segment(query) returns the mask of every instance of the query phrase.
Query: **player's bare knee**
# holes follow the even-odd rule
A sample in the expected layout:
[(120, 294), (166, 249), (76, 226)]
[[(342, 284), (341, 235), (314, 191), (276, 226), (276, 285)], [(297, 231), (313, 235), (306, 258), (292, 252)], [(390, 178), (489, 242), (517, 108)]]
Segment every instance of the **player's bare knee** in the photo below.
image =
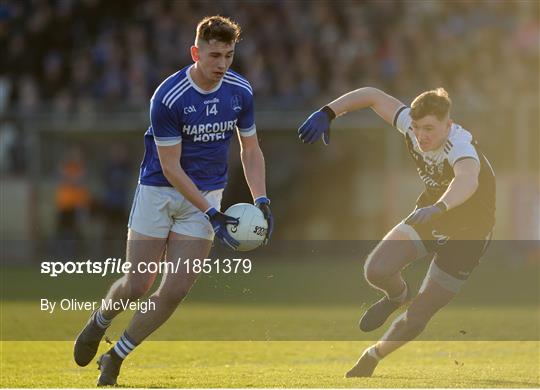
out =
[(393, 242), (405, 241), (409, 241), (411, 239), (410, 234), (405, 231), (403, 225), (399, 224), (393, 228), (383, 239), (384, 243), (388, 245), (392, 243)]
[(146, 285), (136, 284), (130, 284), (129, 287), (129, 298), (132, 299), (137, 299), (141, 297), (147, 293), (148, 289)]
[(367, 281), (373, 284), (385, 279), (389, 277), (390, 275), (387, 268), (384, 264), (384, 259), (377, 253), (379, 252), (373, 251), (368, 257), (364, 265), (364, 275)]
[(129, 299), (137, 299), (142, 297), (148, 292), (151, 287), (153, 280), (154, 279), (150, 277), (143, 278), (131, 279), (127, 279), (126, 284), (128, 296)]
[(372, 284), (376, 284), (386, 279), (388, 276), (380, 266), (371, 266), (365, 268), (365, 272), (364, 275), (367, 281)]

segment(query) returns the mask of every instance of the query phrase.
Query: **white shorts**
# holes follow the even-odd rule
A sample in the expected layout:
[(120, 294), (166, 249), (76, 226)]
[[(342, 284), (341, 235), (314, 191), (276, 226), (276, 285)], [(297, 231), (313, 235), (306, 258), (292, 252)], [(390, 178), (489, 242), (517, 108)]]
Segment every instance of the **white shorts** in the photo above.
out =
[[(212, 227), (203, 212), (198, 209), (173, 187), (158, 187), (139, 184), (136, 190), (128, 224), (128, 228), (145, 235), (158, 238), (167, 238), (170, 231), (180, 234), (209, 240), (213, 240), (214, 234)], [(208, 191), (203, 191), (202, 194), (211, 205), (220, 211), (223, 189)]]

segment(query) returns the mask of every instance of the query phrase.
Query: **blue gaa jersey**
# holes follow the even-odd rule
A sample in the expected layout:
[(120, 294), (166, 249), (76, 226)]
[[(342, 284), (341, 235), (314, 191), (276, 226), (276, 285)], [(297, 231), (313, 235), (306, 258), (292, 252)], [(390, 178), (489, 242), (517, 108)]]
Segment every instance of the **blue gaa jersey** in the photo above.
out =
[(253, 97), (252, 89), (248, 81), (238, 74), (229, 70), (213, 90), (206, 91), (199, 88), (193, 81), (190, 75), (191, 65), (170, 76), (156, 90), (151, 99), (150, 114), (150, 125), (145, 134), (145, 155), (141, 165), (139, 183), (151, 186), (172, 186), (163, 174), (156, 146), (171, 146), (182, 142), (180, 165), (201, 191), (225, 188), (227, 181), (228, 159), (229, 146), (234, 133), (238, 130), (241, 136), (253, 136), (256, 132), (254, 120)]

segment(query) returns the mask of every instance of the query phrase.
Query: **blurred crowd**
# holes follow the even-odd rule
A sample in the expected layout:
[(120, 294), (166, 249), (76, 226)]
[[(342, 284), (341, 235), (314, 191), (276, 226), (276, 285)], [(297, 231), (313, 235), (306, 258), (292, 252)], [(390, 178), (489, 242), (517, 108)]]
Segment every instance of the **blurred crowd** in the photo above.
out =
[(0, 59), (3, 76), (1, 86), (8, 110), (25, 115), (41, 109), (51, 112), (74, 112), (145, 109), (154, 89), (165, 77), (191, 62), (189, 51), (197, 21), (205, 15), (220, 14), (234, 18), (243, 28), (243, 39), (238, 46), (233, 69), (245, 75), (254, 86), (258, 109), (308, 109), (341, 93), (363, 85), (378, 86), (406, 99), (425, 89), (442, 86), (469, 107), (502, 109), (537, 92), (538, 66), (539, 26), (537, 1), (411, 1), (393, 0), (371, 1), (228, 1), (54, 0), (3, 1), (0, 5), (0, 39), (4, 49)]
[[(119, 237), (123, 235), (141, 152), (139, 138), (101, 128), (107, 137), (84, 134), (72, 141), (62, 139), (68, 134), (79, 134), (69, 128), (60, 134), (42, 133), (39, 144), (33, 136), (32, 114), (49, 113), (51, 119), (82, 115), (124, 112), (147, 113), (149, 97), (164, 78), (192, 62), (188, 48), (193, 44), (196, 23), (204, 16), (218, 14), (234, 18), (243, 28), (242, 42), (238, 43), (233, 68), (249, 79), (255, 92), (256, 109), (310, 111), (345, 92), (364, 85), (377, 86), (406, 101), (424, 90), (442, 86), (448, 90), (457, 110), (467, 109), (475, 121), (471, 124), (460, 111), (457, 121), (474, 130), (498, 167), (524, 167), (529, 159), (537, 173), (538, 116), (540, 24), (538, 0), (313, 0), (225, 0), (221, 1), (145, 0), (9, 0), (0, 2), (0, 172), (18, 175), (32, 171), (35, 178), (54, 177), (57, 237), (78, 238), (91, 215), (105, 219), (103, 237)], [(365, 180), (372, 161), (376, 161), (384, 145), (371, 142), (367, 132), (360, 149), (357, 138), (342, 137), (341, 144), (324, 155), (304, 149), (300, 155), (295, 144), (275, 133), (265, 139), (264, 153), (273, 168), (269, 179), (273, 197), (278, 201), (277, 218), (287, 218), (289, 228), (304, 235), (305, 224), (320, 230), (306, 236), (341, 237), (357, 236), (370, 237), (371, 233), (352, 229), (375, 229), (378, 234), (386, 229), (390, 215), (382, 219), (384, 211), (373, 196), (359, 193)], [(337, 204), (347, 204), (352, 196), (365, 200), (349, 222), (343, 222), (339, 213), (317, 213), (319, 220), (306, 222), (304, 188), (314, 188), (324, 176), (327, 184), (309, 197), (314, 205), (331, 199)], [(537, 190), (524, 192), (525, 185), (513, 183), (507, 187), (516, 190), (513, 207), (530, 202), (522, 196), (537, 196)], [(231, 176), (237, 199), (249, 199), (249, 194), (238, 193), (243, 177)], [(531, 226), (517, 221), (509, 226)], [(301, 170), (303, 185), (296, 185)], [(502, 143), (501, 134), (510, 134)], [(140, 133), (141, 128), (127, 130)]]

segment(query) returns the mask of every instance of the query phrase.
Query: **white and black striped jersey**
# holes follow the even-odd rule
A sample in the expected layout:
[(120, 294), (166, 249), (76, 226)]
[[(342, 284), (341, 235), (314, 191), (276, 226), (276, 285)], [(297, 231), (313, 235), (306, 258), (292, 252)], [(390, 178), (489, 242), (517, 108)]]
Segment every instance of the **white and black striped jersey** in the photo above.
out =
[[(425, 191), (416, 203), (420, 207), (435, 203), (447, 189), (454, 176), (453, 165), (462, 159), (471, 158), (480, 163), (479, 186), (474, 195), (461, 205), (449, 211), (449, 215), (461, 215), (467, 218), (477, 218), (485, 225), (491, 228), (494, 223), (495, 199), (495, 180), (493, 171), (487, 159), (478, 149), (478, 145), (469, 131), (456, 124), (452, 124), (447, 140), (438, 150), (424, 152), (420, 149), (412, 128), (412, 120), (409, 107), (403, 106), (395, 114), (393, 124), (404, 136), (405, 142), (409, 153), (415, 162), (419, 174), (425, 186)], [(469, 213), (474, 210), (473, 214)]]

